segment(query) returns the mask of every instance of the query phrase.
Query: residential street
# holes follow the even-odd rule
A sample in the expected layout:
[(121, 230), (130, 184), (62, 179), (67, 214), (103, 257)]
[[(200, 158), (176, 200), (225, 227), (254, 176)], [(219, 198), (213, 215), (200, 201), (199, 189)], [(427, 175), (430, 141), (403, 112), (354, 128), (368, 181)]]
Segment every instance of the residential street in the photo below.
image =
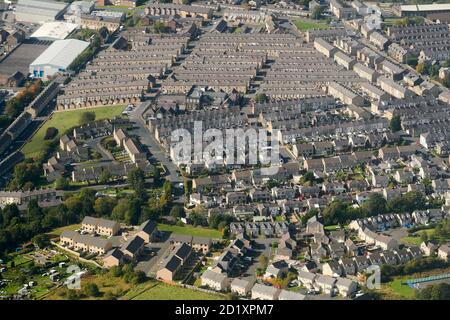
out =
[(165, 167), (168, 172), (166, 178), (170, 181), (174, 183), (179, 183), (183, 182), (183, 178), (181, 176), (177, 171), (177, 168), (161, 148), (158, 143), (150, 132), (142, 116), (142, 115), (151, 102), (150, 100), (147, 100), (138, 105), (130, 114), (130, 120), (135, 124), (135, 128), (132, 132), (140, 137), (140, 142), (147, 147), (152, 157), (159, 162)]

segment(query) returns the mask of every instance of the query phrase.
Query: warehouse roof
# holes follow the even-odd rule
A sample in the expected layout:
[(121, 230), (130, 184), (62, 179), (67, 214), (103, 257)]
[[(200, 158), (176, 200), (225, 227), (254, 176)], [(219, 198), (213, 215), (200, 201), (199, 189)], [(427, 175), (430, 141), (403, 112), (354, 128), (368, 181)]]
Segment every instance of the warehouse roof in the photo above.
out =
[(44, 65), (51, 65), (66, 68), (75, 60), (75, 58), (89, 46), (89, 43), (84, 41), (73, 39), (69, 39), (67, 40), (57, 40), (49, 47), (37, 58), (31, 63), (31, 66)]
[(61, 40), (66, 38), (71, 32), (77, 28), (77, 24), (69, 23), (61, 21), (56, 21), (52, 22), (47, 22), (45, 23), (31, 35), (32, 38), (36, 38), (40, 40)]
[(450, 10), (450, 4), (446, 4), (445, 3), (441, 4), (430, 4), (410, 5), (401, 5), (400, 7), (402, 11), (441, 11)]

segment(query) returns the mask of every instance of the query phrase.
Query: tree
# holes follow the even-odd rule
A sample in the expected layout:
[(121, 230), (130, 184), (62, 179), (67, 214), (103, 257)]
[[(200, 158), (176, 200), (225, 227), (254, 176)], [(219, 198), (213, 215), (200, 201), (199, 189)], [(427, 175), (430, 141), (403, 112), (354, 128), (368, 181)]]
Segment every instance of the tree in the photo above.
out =
[(50, 246), (50, 240), (48, 235), (46, 234), (39, 234), (34, 237), (33, 237), (32, 241), (37, 247), (41, 249), (47, 247), (49, 244)]
[(349, 220), (347, 208), (349, 207), (349, 204), (345, 202), (339, 200), (335, 200), (330, 203), (323, 211), (323, 216), (325, 225), (327, 225), (342, 224), (348, 220)]
[(141, 213), (141, 203), (140, 199), (133, 199), (131, 202), (129, 207), (125, 214), (125, 222), (130, 225), (136, 225), (139, 221), (139, 220)]
[(111, 175), (109, 171), (105, 170), (103, 171), (102, 171), (99, 177), (99, 183), (102, 184), (106, 184), (110, 181), (111, 177)]
[(264, 93), (259, 93), (254, 96), (254, 102), (257, 103), (263, 103), (268, 102), (269, 99), (268, 98), (266, 94)]
[(189, 218), (194, 226), (206, 226), (208, 225), (206, 215), (203, 214), (196, 211), (194, 211), (190, 214)]
[(130, 200), (127, 198), (123, 198), (119, 200), (119, 201), (112, 211), (111, 218), (118, 221), (125, 221), (125, 216), (128, 209), (130, 205)]
[(87, 112), (83, 112), (80, 117), (79, 124), (82, 125), (91, 122), (95, 121), (96, 117), (96, 116), (95, 112), (91, 112), (85, 111)]
[(312, 185), (315, 179), (314, 176), (313, 172), (309, 171), (308, 171), (301, 177), (300, 181), (302, 185)]
[(398, 116), (393, 116), (390, 122), (390, 127), (391, 131), (396, 132), (401, 130), (401, 120), (400, 116), (396, 115)]
[(97, 215), (105, 217), (110, 216), (116, 204), (116, 200), (114, 198), (106, 197), (100, 197), (95, 200), (94, 205), (94, 209)]
[(320, 20), (322, 16), (322, 10), (320, 6), (321, 5), (318, 5), (314, 7), (311, 14), (311, 18), (316, 20)]
[(301, 216), (301, 221), (303, 226), (306, 226), (308, 220), (313, 217), (317, 215), (320, 212), (315, 208), (311, 208), (313, 209), (308, 210), (308, 212), (304, 215)]
[(170, 181), (166, 180), (163, 185), (164, 194), (165, 194), (168, 199), (171, 199), (172, 193), (172, 183)]
[(425, 231), (421, 233), (421, 241), (423, 242), (427, 242), (428, 240), (428, 233)]
[(265, 270), (266, 270), (267, 266), (268, 266), (269, 260), (267, 256), (263, 254), (261, 254), (258, 259), (258, 262), (260, 269)]
[(446, 283), (438, 283), (440, 284), (435, 284), (429, 285), (422, 289), (423, 290), (416, 291), (416, 297), (421, 300), (449, 300), (450, 298), (450, 284)]
[(136, 197), (140, 198), (144, 200), (148, 197), (147, 196), (145, 188), (145, 174), (142, 169), (138, 168), (136, 168), (132, 170), (128, 176), (128, 182), (131, 186), (135, 192)]
[(3, 217), (3, 226), (8, 226), (14, 218), (19, 218), (20, 216), (20, 212), (16, 204), (14, 202), (13, 204), (9, 204), (5, 206), (2, 213)]
[(184, 211), (182, 207), (177, 205), (176, 205), (174, 206), (173, 206), (170, 212), (170, 216), (174, 217), (175, 218), (179, 218), (184, 217)]
[(94, 297), (98, 297), (100, 296), (100, 292), (98, 286), (94, 283), (89, 283), (91, 282), (84, 284), (83, 292), (88, 296)]
[(156, 166), (154, 166), (153, 169), (153, 173), (154, 185), (155, 187), (159, 186), (161, 181), (160, 180), (160, 172), (158, 167)]
[(59, 177), (55, 182), (55, 189), (60, 190), (66, 190), (68, 189), (70, 185), (68, 180), (67, 179), (63, 177)]
[(132, 281), (134, 285), (139, 284), (145, 282), (147, 277), (146, 278), (146, 274), (142, 271), (136, 271), (135, 270), (133, 279)]
[(157, 21), (154, 25), (154, 29), (156, 33), (166, 33), (170, 31), (170, 28), (167, 27), (164, 22), (160, 21)]
[(426, 66), (424, 62), (423, 62), (416, 64), (416, 72), (421, 73), (419, 74), (424, 74), (428, 71), (427, 70)]
[(58, 129), (54, 127), (48, 127), (45, 134), (44, 139), (44, 140), (48, 140), (52, 139), (57, 135), (58, 131)]
[(366, 214), (368, 216), (373, 216), (381, 214), (386, 213), (386, 201), (384, 197), (379, 193), (371, 193), (366, 201), (364, 201), (362, 205), (362, 209)]

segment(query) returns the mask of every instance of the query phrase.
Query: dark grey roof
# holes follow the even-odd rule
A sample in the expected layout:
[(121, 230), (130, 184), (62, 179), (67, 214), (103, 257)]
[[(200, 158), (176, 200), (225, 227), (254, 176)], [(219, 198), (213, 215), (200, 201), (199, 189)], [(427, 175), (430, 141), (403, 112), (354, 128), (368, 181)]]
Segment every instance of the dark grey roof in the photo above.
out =
[(150, 235), (155, 230), (157, 226), (156, 222), (155, 222), (151, 220), (148, 220), (141, 224), (138, 230), (139, 232), (142, 231)]
[(177, 270), (181, 264), (181, 260), (177, 257), (175, 255), (171, 254), (165, 261), (162, 266), (162, 268), (165, 268), (173, 272)]
[(140, 250), (144, 244), (145, 242), (141, 237), (137, 236), (135, 236), (135, 237), (131, 239), (126, 243), (124, 244), (123, 249), (124, 250), (126, 250), (134, 254)]
[(183, 244), (177, 245), (174, 250), (173, 253), (178, 257), (184, 260), (185, 259), (188, 257), (192, 249), (190, 246), (184, 243)]

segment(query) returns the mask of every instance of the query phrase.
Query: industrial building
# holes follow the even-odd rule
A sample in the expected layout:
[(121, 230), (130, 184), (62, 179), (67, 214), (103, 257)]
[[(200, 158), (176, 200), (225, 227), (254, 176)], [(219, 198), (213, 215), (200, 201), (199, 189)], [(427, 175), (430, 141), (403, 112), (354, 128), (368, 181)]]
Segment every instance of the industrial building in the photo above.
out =
[(16, 18), (16, 21), (34, 23), (40, 23), (57, 20), (62, 18), (69, 4), (65, 2), (48, 0), (19, 0), (17, 5), (15, 14)]
[(29, 37), (39, 40), (48, 40), (53, 41), (58, 40), (62, 40), (68, 37), (78, 26), (77, 24), (60, 21), (55, 21), (51, 22), (46, 22)]
[(446, 14), (450, 13), (450, 4), (446, 3), (438, 3), (434, 4), (421, 4), (401, 5), (393, 6), (393, 13), (400, 17), (413, 16), (426, 16), (432, 14)]
[(72, 39), (65, 40), (58, 40), (54, 42), (37, 58), (30, 64), (29, 72), (36, 78), (48, 79), (59, 72), (65, 72), (70, 65), (77, 57), (81, 53), (89, 46), (88, 42)]

